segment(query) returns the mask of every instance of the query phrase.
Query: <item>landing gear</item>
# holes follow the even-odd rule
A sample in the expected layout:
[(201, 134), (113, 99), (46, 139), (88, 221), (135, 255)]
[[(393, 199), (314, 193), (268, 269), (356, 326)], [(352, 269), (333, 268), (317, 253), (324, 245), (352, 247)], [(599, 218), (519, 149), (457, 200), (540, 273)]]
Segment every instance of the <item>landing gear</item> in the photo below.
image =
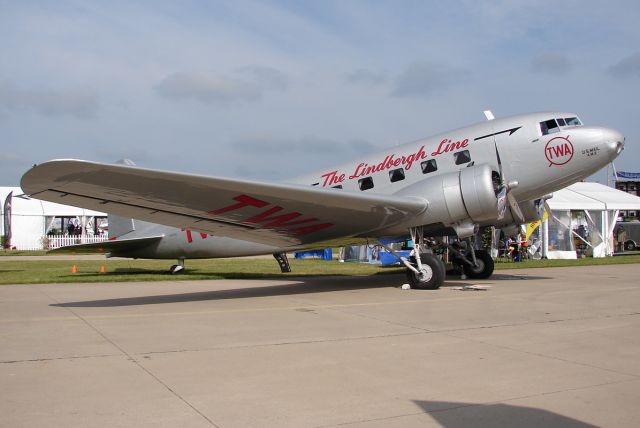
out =
[(184, 258), (180, 258), (179, 260), (178, 258), (178, 264), (170, 266), (169, 273), (173, 275), (174, 274), (179, 274), (184, 273), (185, 265), (185, 260)]
[[(484, 279), (490, 277), (494, 270), (494, 261), (488, 252), (484, 250), (475, 250), (475, 239), (474, 235), (465, 234), (466, 238), (451, 243), (447, 240), (441, 240), (424, 237), (423, 227), (413, 227), (409, 229), (414, 248), (410, 259), (403, 257), (388, 246), (381, 242), (380, 243), (385, 249), (396, 256), (407, 268), (407, 278), (412, 288), (435, 290), (441, 287), (446, 275), (446, 268), (442, 258), (447, 249), (455, 272), (461, 275), (461, 278)], [(471, 224), (470, 230), (477, 229), (476, 225)], [(459, 236), (461, 231), (457, 231)]]
[(407, 268), (407, 278), (412, 288), (435, 290), (439, 288), (443, 284), (446, 274), (445, 265), (440, 257), (432, 253), (425, 239), (422, 227), (413, 227), (409, 229), (414, 248), (412, 255), (409, 260), (395, 252), (395, 251), (381, 242), (380, 243), (383, 247), (396, 256)]
[(483, 250), (475, 250), (475, 264), (471, 265), (467, 264), (464, 264), (463, 267), (465, 273), (469, 278), (476, 279), (485, 279), (491, 276), (494, 270), (494, 262), (490, 254)]
[(494, 261), (488, 252), (484, 250), (478, 250), (462, 252), (457, 247), (449, 246), (450, 250), (454, 255), (452, 262), (455, 272), (463, 273), (468, 277), (474, 279), (485, 279), (491, 276), (494, 270)]
[[(420, 255), (421, 269), (415, 271), (409, 267), (406, 273), (409, 282), (412, 288), (431, 290), (439, 289), (444, 280), (446, 273), (445, 265), (439, 257), (432, 254), (427, 253)], [(411, 256), (411, 260), (412, 264), (417, 264), (415, 256)]]
[(291, 272), (291, 270), (289, 262), (286, 253), (274, 253), (273, 256), (276, 260), (278, 263), (282, 273), (287, 273)]

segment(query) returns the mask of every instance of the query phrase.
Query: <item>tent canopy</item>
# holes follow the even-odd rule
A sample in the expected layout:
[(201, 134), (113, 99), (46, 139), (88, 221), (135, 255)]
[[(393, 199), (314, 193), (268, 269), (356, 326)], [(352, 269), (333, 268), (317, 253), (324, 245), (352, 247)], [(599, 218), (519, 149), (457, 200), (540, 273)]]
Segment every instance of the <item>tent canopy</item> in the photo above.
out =
[(555, 192), (553, 197), (546, 202), (552, 210), (640, 210), (640, 197), (597, 183), (585, 182), (579, 182), (559, 191)]
[(20, 196), (25, 194), (20, 187), (0, 187), (0, 195), (1, 201), (0, 205), (3, 205), (8, 194), (13, 191), (12, 206), (12, 214), (18, 216), (55, 216), (64, 217), (85, 216), (89, 217), (96, 216), (106, 216), (106, 214), (101, 212), (70, 206), (29, 198), (25, 196)]

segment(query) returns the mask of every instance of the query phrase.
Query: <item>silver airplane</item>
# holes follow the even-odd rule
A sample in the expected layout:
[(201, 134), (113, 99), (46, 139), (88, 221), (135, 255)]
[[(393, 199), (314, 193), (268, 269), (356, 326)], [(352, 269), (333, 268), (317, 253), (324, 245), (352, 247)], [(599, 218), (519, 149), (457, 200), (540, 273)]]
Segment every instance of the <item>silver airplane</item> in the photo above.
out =
[[(282, 183), (265, 182), (207, 176), (140, 168), (132, 165), (107, 164), (78, 160), (53, 160), (35, 166), (22, 176), (21, 185), (25, 192), (35, 198), (112, 213), (120, 217), (110, 217), (110, 242), (93, 245), (115, 256), (142, 258), (174, 258), (180, 261), (172, 270), (181, 270), (185, 258), (207, 258), (273, 254), (284, 271), (289, 267), (284, 253), (295, 250), (376, 241), (393, 253), (387, 242), (411, 238), (414, 249), (410, 258), (398, 257), (406, 267), (410, 283), (414, 288), (437, 289), (444, 282), (445, 268), (439, 254), (443, 245), (452, 250), (454, 262), (471, 278), (488, 278), (494, 271), (493, 261), (486, 251), (476, 249), (475, 238), (480, 227), (491, 226), (506, 228), (538, 219), (551, 193), (589, 176), (616, 158), (624, 148), (624, 136), (618, 131), (601, 127), (584, 126), (575, 113), (543, 112), (495, 119), (486, 111), (487, 121), (365, 156)], [(455, 236), (450, 245), (438, 237)]]

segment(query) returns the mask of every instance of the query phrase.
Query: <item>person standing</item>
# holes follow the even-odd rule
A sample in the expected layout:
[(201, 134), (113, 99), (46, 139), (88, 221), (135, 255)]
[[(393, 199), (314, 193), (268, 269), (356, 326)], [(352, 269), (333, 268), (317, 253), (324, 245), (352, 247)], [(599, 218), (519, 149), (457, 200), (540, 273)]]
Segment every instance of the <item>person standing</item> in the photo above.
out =
[(621, 226), (618, 228), (617, 235), (617, 240), (618, 252), (623, 252), (624, 250), (624, 244), (626, 240), (626, 233), (625, 229)]

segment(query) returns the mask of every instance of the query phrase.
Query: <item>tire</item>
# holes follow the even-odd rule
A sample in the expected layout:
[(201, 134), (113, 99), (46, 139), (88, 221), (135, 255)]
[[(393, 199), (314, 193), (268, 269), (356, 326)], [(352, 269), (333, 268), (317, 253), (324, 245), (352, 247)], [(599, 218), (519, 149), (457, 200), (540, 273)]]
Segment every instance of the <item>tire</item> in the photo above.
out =
[(476, 250), (475, 254), (478, 265), (476, 268), (465, 263), (463, 266), (464, 271), (467, 277), (474, 279), (484, 279), (489, 278), (492, 274), (494, 270), (494, 262), (492, 258), (487, 251), (483, 250)]
[[(419, 276), (411, 270), (407, 268), (407, 278), (412, 288), (428, 290), (434, 290), (439, 288), (443, 284), (446, 273), (444, 264), (440, 258), (431, 254), (421, 254), (421, 262), (426, 272), (424, 276)], [(415, 263), (415, 257), (412, 257), (410, 262)]]
[(627, 251), (635, 251), (637, 247), (634, 241), (632, 240), (626, 240), (624, 244), (624, 250)]
[(169, 273), (173, 275), (177, 274), (181, 274), (184, 273), (184, 267), (180, 265), (172, 265), (169, 270)]

